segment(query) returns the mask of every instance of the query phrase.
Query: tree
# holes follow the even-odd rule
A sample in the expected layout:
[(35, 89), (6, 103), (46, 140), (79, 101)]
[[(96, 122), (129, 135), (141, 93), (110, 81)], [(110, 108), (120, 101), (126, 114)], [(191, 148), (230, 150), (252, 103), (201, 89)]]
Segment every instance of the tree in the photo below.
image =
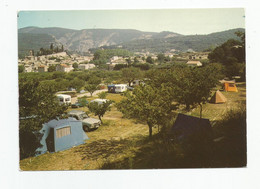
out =
[(100, 78), (96, 77), (97, 76), (92, 76), (88, 81), (85, 87), (85, 88), (91, 95), (92, 96), (94, 92), (98, 89), (98, 87), (101, 82)]
[(107, 95), (107, 92), (102, 92), (98, 94), (98, 97), (101, 99), (105, 99)]
[(245, 62), (245, 36), (245, 32), (237, 31), (239, 32), (235, 32), (235, 33), (239, 38), (240, 36), (240, 38), (242, 42), (242, 46), (239, 50), (241, 51), (238, 51), (240, 54), (242, 60), (244, 60), (243, 62)]
[(22, 159), (31, 156), (35, 155), (35, 150), (41, 146), (39, 139), (36, 135), (41, 128), (43, 124), (49, 121), (58, 117), (62, 117), (62, 113), (63, 114), (67, 108), (67, 106), (59, 104), (56, 96), (55, 95), (56, 90), (55, 89), (55, 85), (52, 83), (41, 83), (38, 79), (29, 77), (29, 76), (19, 77), (19, 129), (20, 143), (19, 141), (20, 147), (20, 158)]
[(152, 57), (150, 56), (149, 55), (146, 59), (146, 62), (152, 64), (154, 63), (154, 61)]
[(135, 64), (139, 63), (139, 59), (138, 61), (137, 57), (134, 57), (134, 64)]
[(56, 70), (56, 66), (55, 65), (51, 65), (50, 67), (49, 65), (48, 72), (55, 72)]
[(132, 65), (137, 68), (140, 68), (142, 70), (149, 70), (150, 68), (150, 64), (144, 63), (139, 63)]
[(200, 117), (202, 117), (202, 103), (206, 102), (211, 93), (211, 89), (216, 86), (217, 83), (219, 78), (219, 71), (217, 67), (211, 66), (206, 66), (208, 67), (200, 68), (192, 68), (188, 67), (184, 68), (174, 69), (171, 76), (172, 78), (171, 82), (172, 90), (173, 88), (175, 98), (178, 103), (186, 105), (186, 109), (189, 110), (190, 106), (200, 105)]
[(58, 53), (59, 51), (59, 47), (57, 45), (56, 48), (54, 50), (55, 53)]
[(166, 56), (164, 59), (164, 61), (168, 62), (172, 61), (171, 60), (170, 56)]
[[(209, 60), (212, 62), (217, 62), (221, 63), (226, 67), (227, 73), (228, 76), (231, 77), (239, 74), (241, 76), (242, 80), (245, 80), (245, 33), (239, 31), (234, 33), (239, 37), (241, 41), (231, 39), (227, 41), (220, 46), (216, 47), (208, 56)], [(241, 68), (241, 72), (239, 68)]]
[(97, 116), (98, 116), (101, 122), (102, 123), (103, 123), (101, 118), (103, 117), (106, 112), (111, 110), (110, 104), (111, 106), (112, 102), (113, 101), (109, 101), (109, 100), (104, 103), (100, 104), (96, 103), (98, 102), (93, 102), (89, 103), (88, 107), (90, 112), (94, 113), (96, 117)]
[(125, 64), (116, 64), (113, 70), (121, 70), (122, 68), (126, 68), (128, 66)]
[(72, 65), (74, 69), (77, 69), (78, 67), (78, 63), (73, 63), (73, 65)]
[(92, 84), (86, 84), (85, 88), (86, 92), (87, 90), (91, 95), (92, 96), (94, 92), (98, 89), (98, 85)]
[(245, 32), (238, 31), (234, 33), (239, 37), (240, 37), (240, 38), (242, 42), (242, 44), (245, 48)]
[(23, 73), (25, 69), (26, 68), (22, 65), (19, 65), (18, 68), (18, 73)]
[(64, 46), (62, 44), (61, 51), (62, 52), (64, 52)]
[(87, 106), (88, 102), (86, 99), (86, 97), (80, 97), (82, 98), (78, 98), (78, 103), (82, 106), (84, 107)]
[(226, 68), (226, 72), (225, 72), (227, 77), (232, 78), (232, 76), (243, 76), (244, 74), (245, 64), (241, 63), (233, 63), (228, 65), (224, 68)]
[(153, 136), (152, 135), (152, 128), (157, 125), (158, 126), (165, 126), (168, 120), (170, 119), (172, 110), (177, 109), (172, 103), (173, 100), (172, 89), (162, 84), (160, 88), (153, 87), (149, 85), (144, 86), (139, 86), (134, 89), (133, 93), (125, 93), (126, 98), (117, 104), (117, 108), (127, 117), (136, 119), (143, 122), (147, 123), (149, 130), (149, 137)]
[(129, 56), (126, 60), (128, 66), (130, 66), (132, 62), (130, 57)]
[(78, 76), (77, 77), (82, 80), (86, 82), (91, 78), (89, 77), (91, 77), (89, 73), (85, 72), (81, 72), (76, 74), (78, 74)]
[[(232, 58), (232, 60), (236, 59), (236, 62), (245, 62), (245, 53), (243, 48), (243, 44), (239, 41), (237, 40), (231, 39), (227, 41), (220, 46), (215, 48), (208, 56), (209, 60), (212, 62), (217, 62), (225, 64), (223, 65), (228, 65), (230, 62), (230, 58)], [(235, 61), (231, 62), (234, 63), (234, 62)]]
[(84, 86), (85, 82), (84, 81), (79, 79), (80, 78), (75, 78), (69, 82), (69, 87), (75, 88), (77, 92), (80, 92), (81, 88)]
[(66, 73), (58, 71), (55, 71), (52, 76), (53, 79), (61, 78), (65, 78), (66, 74)]
[(126, 68), (122, 69), (122, 77), (124, 81), (128, 82), (129, 86), (131, 86), (131, 83), (136, 79), (140, 79), (142, 76), (142, 74), (139, 68), (131, 67), (130, 68)]
[(50, 50), (54, 51), (53, 50), (53, 43), (51, 43), (50, 48)]
[(159, 63), (163, 63), (165, 59), (165, 55), (161, 53), (157, 55), (157, 56)]

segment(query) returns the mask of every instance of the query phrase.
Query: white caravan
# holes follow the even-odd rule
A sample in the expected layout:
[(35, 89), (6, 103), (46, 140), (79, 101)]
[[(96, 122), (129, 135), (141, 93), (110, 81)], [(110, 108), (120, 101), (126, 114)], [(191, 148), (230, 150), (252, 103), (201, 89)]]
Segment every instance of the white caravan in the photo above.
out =
[(127, 90), (127, 84), (116, 84), (115, 87), (115, 93), (119, 93), (123, 92)]
[(60, 104), (70, 104), (71, 102), (71, 96), (70, 95), (60, 94), (55, 95), (57, 96)]

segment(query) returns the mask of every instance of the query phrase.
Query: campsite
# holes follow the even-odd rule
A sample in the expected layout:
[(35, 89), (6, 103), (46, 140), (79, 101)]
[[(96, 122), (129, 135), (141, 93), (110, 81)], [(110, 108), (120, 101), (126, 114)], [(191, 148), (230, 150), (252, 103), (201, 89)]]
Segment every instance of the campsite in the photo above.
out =
[[(93, 25), (86, 29), (84, 24), (80, 29), (57, 27), (27, 25), (31, 19), (25, 19), (28, 12), (37, 18), (38, 11), (20, 11), (17, 19), (26, 25), (18, 28), (18, 49), (19, 159), (20, 171), (76, 170), (131, 169), (215, 168), (232, 167), (246, 167), (247, 157), (246, 65), (246, 47), (243, 9), (209, 9), (202, 10), (182, 9), (177, 15), (177, 10), (124, 10), (120, 27), (108, 27), (112, 22), (108, 20), (106, 25)], [(76, 14), (72, 11), (63, 12), (64, 18), (69, 15), (76, 18), (78, 24), (82, 24), (80, 15), (85, 16), (87, 22), (90, 14), (95, 18), (94, 11), (81, 11)], [(228, 20), (222, 16), (229, 14), (231, 19), (235, 15), (239, 17), (237, 27), (231, 26), (221, 27)], [(145, 18), (145, 11), (149, 15), (146, 19), (157, 18), (147, 22), (142, 21), (137, 17), (134, 25), (126, 19), (142, 14)], [(165, 31), (155, 26), (175, 19), (181, 26), (170, 23), (165, 25)], [(102, 11), (107, 16), (101, 19), (111, 18), (121, 11)], [(203, 24), (198, 19), (209, 18), (215, 11), (217, 17)], [(177, 17), (180, 12), (189, 15), (184, 20)], [(42, 18), (49, 17), (48, 11), (42, 11), (38, 14), (45, 14)], [(210, 22), (220, 28), (209, 27)], [(148, 24), (149, 31), (141, 26)], [(119, 17), (114, 17), (115, 24)], [(198, 18), (191, 22), (193, 16)], [(170, 20), (167, 15), (172, 15)]]
[[(23, 170), (76, 170), (99, 169), (133, 169), (156, 168), (200, 167), (202, 162), (193, 162), (193, 166), (189, 163), (180, 161), (181, 152), (177, 152), (180, 154), (175, 154), (167, 148), (163, 148), (161, 144), (165, 142), (161, 136), (159, 136), (157, 129), (154, 129), (154, 139), (161, 139), (149, 141), (147, 138), (148, 134), (146, 127), (143, 123), (139, 123), (133, 120), (122, 118), (122, 113), (120, 112), (113, 106), (111, 111), (104, 115), (104, 124), (98, 129), (92, 132), (86, 132), (89, 139), (86, 143), (67, 150), (54, 153), (47, 153), (40, 156), (27, 158), (20, 161), (20, 168)], [(239, 109), (244, 105), (246, 98), (246, 91), (244, 83), (238, 83), (238, 93), (227, 92), (221, 91), (227, 99), (227, 102), (222, 104), (215, 104), (209, 103), (205, 104), (203, 117), (210, 119), (211, 124), (216, 126), (225, 116), (227, 111)], [(225, 164), (221, 164), (216, 160), (207, 166), (205, 167), (236, 166), (232, 164), (234, 157), (226, 155), (230, 158)], [(120, 101), (123, 97), (119, 94), (112, 94), (107, 95), (107, 99)], [(199, 116), (199, 108), (196, 108), (187, 114), (194, 116)], [(216, 129), (216, 138), (221, 137)], [(225, 157), (217, 157), (221, 159)], [(78, 108), (82, 110), (83, 108)]]

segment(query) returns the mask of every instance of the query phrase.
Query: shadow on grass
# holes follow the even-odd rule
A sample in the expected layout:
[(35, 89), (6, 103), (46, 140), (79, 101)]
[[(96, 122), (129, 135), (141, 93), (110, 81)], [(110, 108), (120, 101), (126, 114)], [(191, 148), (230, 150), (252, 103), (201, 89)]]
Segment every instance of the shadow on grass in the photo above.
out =
[(200, 145), (180, 144), (172, 142), (168, 139), (166, 135), (156, 134), (151, 140), (147, 140), (140, 149), (136, 152), (134, 156), (125, 158), (123, 160), (111, 162), (108, 162), (103, 165), (101, 169), (152, 169), (156, 168), (160, 169), (177, 168), (194, 168), (211, 167), (212, 163), (212, 159), (209, 157), (212, 157), (212, 145)]
[(86, 145), (81, 146), (76, 152), (80, 153), (82, 160), (91, 160), (102, 159), (102, 163), (100, 163), (99, 169), (148, 169), (159, 168), (163, 169), (172, 168), (208, 168), (231, 167), (242, 167), (246, 166), (247, 159), (246, 154), (246, 113), (245, 104), (241, 104), (241, 107), (235, 110), (229, 110), (222, 119), (223, 120), (216, 121), (212, 129), (212, 138), (209, 140), (204, 136), (200, 134), (181, 141), (175, 140), (170, 140), (167, 129), (153, 136), (149, 139), (147, 136), (139, 135), (133, 137), (125, 138), (116, 137), (108, 140), (103, 139), (94, 141)]
[(81, 146), (76, 152), (80, 153), (82, 157), (82, 160), (87, 159), (91, 160), (95, 160), (99, 157), (105, 158), (109, 158), (111, 155), (116, 156), (120, 154), (124, 151), (131, 151), (131, 149), (142, 145), (142, 144), (145, 140), (143, 136), (142, 135), (134, 137), (123, 139), (118, 137), (113, 139), (107, 140), (103, 139), (94, 141), (87, 145)]
[(245, 109), (240, 109), (238, 110), (230, 110), (222, 120), (217, 122), (212, 129), (213, 135), (212, 140), (204, 140), (203, 136), (199, 136), (193, 137), (188, 140), (180, 142), (171, 142), (166, 133), (160, 133), (154, 136), (149, 140), (141, 140), (143, 141), (135, 144), (142, 146), (135, 152), (133, 156), (118, 160), (107, 162), (100, 169), (138, 169), (167, 168), (209, 168), (232, 167), (242, 167), (246, 166), (247, 159), (246, 154), (246, 113)]

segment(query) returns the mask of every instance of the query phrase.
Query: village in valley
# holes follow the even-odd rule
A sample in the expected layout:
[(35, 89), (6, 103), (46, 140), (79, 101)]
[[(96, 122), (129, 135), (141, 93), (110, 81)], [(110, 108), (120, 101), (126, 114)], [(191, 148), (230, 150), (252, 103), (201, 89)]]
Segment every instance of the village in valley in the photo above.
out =
[[(55, 71), (68, 72), (73, 71), (76, 63), (77, 69), (82, 71), (95, 68), (97, 66), (94, 64), (89, 62), (94, 59), (94, 54), (90, 54), (89, 56), (84, 56), (77, 54), (72, 54), (70, 55), (65, 51), (49, 54), (48, 55), (34, 56), (34, 51), (30, 50), (28, 54), (30, 55), (18, 60), (18, 65), (24, 68), (23, 72), (48, 72), (48, 69), (52, 69), (49, 67), (53, 67)], [(181, 54), (172, 53), (175, 51), (174, 48), (172, 52), (168, 52), (163, 55), (169, 59), (176, 57), (177, 59), (185, 61), (188, 60), (187, 65), (201, 66), (203, 64), (198, 60), (208, 60), (208, 52), (203, 52), (199, 53), (193, 51), (185, 54)], [(134, 62), (135, 60), (141, 63), (146, 63), (147, 57), (151, 57), (155, 64), (158, 58), (156, 54), (147, 52), (145, 53), (136, 53), (136, 56), (129, 57), (127, 58)], [(127, 65), (127, 59), (122, 56), (112, 56), (106, 64), (108, 70), (113, 70), (116, 65), (120, 64)], [(139, 58), (135, 57), (138, 56)]]
[[(121, 169), (188, 168), (244, 167), (247, 163), (246, 149), (246, 95), (245, 30), (241, 28), (233, 29), (206, 35), (182, 35), (170, 32), (152, 33), (128, 30), (111, 30), (107, 29), (77, 30), (58, 28), (51, 28), (25, 27), (18, 30), (19, 46), (18, 50), (19, 94), (19, 127), (20, 169), (24, 171), (57, 170)], [(130, 39), (125, 39), (126, 35), (135, 36)], [(40, 40), (33, 43), (35, 37)]]

